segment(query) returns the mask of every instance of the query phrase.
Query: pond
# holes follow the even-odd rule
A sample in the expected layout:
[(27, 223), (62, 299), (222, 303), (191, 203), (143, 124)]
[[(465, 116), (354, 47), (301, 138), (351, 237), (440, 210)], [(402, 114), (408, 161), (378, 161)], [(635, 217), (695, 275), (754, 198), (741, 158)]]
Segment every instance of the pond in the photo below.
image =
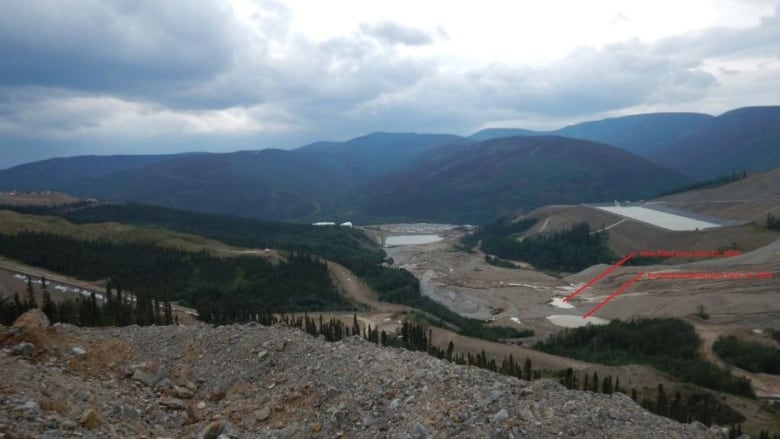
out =
[(416, 245), (428, 244), (443, 240), (444, 238), (438, 235), (430, 234), (413, 234), (409, 235), (403, 235), (387, 236), (385, 239), (385, 247), (393, 246)]

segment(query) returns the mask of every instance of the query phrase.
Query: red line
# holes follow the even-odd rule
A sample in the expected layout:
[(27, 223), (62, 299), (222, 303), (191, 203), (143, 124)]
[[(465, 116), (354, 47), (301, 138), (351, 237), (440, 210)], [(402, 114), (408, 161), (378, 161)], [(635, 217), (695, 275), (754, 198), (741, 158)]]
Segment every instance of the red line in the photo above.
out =
[(610, 267), (590, 281), (581, 287), (571, 294), (567, 296), (563, 299), (564, 302), (568, 302), (574, 297), (586, 289), (594, 284), (605, 276), (613, 271), (633, 257), (635, 256), (635, 252), (633, 252), (615, 264)]
[(587, 318), (597, 311), (607, 303), (630, 287), (631, 285), (644, 275), (644, 272), (641, 272), (635, 276), (631, 279), (622, 285), (608, 297), (600, 303), (594, 307), (584, 315), (583, 314), (583, 319)]

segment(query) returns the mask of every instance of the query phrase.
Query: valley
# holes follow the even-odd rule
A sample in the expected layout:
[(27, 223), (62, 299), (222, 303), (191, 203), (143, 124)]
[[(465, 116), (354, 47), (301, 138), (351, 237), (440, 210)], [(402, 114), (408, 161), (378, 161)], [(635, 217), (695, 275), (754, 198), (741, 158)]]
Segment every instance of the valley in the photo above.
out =
[[(173, 302), (171, 319), (184, 326), (309, 317), (319, 321), (321, 332), (337, 326), (357, 327), (379, 344), (379, 332), (398, 343), (403, 326), (416, 323), (427, 329), (427, 352), (495, 371), (510, 358), (530, 362), (536, 375), (523, 377), (558, 380), (566, 370), (575, 381), (594, 375), (616, 380), (649, 411), (659, 385), (694, 401), (706, 394), (728, 407), (720, 419), (734, 419), (752, 431), (780, 429), (780, 419), (766, 404), (780, 397), (778, 376), (743, 370), (725, 362), (712, 349), (719, 337), (732, 336), (777, 347), (770, 334), (780, 330), (780, 232), (765, 226), (769, 216), (780, 212), (780, 169), (742, 176), (716, 186), (653, 197), (661, 189), (690, 184), (690, 180), (602, 145), (547, 136), (528, 136), (450, 143), (453, 137), (406, 137), (423, 143), (368, 173), (345, 186), (343, 170), (333, 170), (331, 183), (342, 188), (325, 198), (306, 198), (317, 205), (314, 212), (293, 215), (304, 223), (290, 223), (247, 218), (262, 215), (259, 210), (233, 210), (229, 204), (211, 207), (200, 213), (158, 206), (79, 198), (51, 191), (0, 193), (0, 231), (7, 243), (0, 271), (0, 292), (8, 304), (14, 294), (27, 298), (26, 277), (48, 277), (54, 303), (95, 295), (102, 303), (105, 289), (120, 279), (127, 299), (156, 297), (156, 307)], [(613, 327), (615, 321), (680, 318), (701, 341), (698, 353), (711, 374), (725, 373), (729, 380), (749, 379), (750, 385), (734, 391), (723, 376), (704, 387), (674, 374), (683, 372), (647, 363), (613, 363), (544, 352), (535, 347), (563, 334)], [(185, 181), (189, 166), (210, 167), (208, 155), (192, 155), (145, 161), (140, 172)], [(395, 135), (380, 135), (335, 145), (313, 145), (302, 149), (309, 167), (321, 160), (325, 150), (346, 156), (357, 145), (394, 143)], [(287, 156), (279, 151), (217, 160), (223, 171), (266, 155)], [(583, 197), (576, 187), (613, 184), (623, 178), (629, 181), (620, 191), (597, 189)], [(129, 253), (157, 258), (174, 276), (163, 275), (159, 268), (121, 255)], [(581, 149), (598, 158), (570, 176), (560, 177), (584, 160)], [(70, 256), (64, 260), (28, 246), (51, 246)], [(264, 210), (297, 197), (286, 186), (285, 198), (259, 204)], [(140, 308), (134, 314), (139, 324), (162, 323), (161, 317), (142, 317)], [(626, 160), (631, 163), (622, 174), (604, 176)], [(638, 255), (612, 271), (611, 265), (631, 252)], [(581, 292), (582, 287), (609, 268), (610, 274)], [(658, 175), (668, 180), (665, 188), (649, 184)], [(44, 301), (40, 284), (33, 285), (35, 301)], [(639, 279), (615, 297), (615, 293), (633, 278)], [(315, 180), (295, 183), (301, 191)], [(223, 209), (243, 216), (221, 215)], [(359, 160), (374, 161), (371, 152)]]

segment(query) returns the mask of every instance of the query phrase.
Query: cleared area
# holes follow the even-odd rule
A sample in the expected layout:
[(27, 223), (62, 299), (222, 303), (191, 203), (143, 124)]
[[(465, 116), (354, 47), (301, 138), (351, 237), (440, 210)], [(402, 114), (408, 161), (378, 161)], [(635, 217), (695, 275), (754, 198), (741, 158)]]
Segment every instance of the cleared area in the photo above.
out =
[(699, 229), (703, 229), (721, 227), (720, 224), (705, 221), (643, 207), (629, 206), (599, 206), (598, 209), (640, 221), (673, 231), (691, 231)]
[(581, 316), (569, 315), (551, 315), (546, 318), (555, 325), (568, 328), (572, 328), (586, 326), (590, 324), (597, 325), (603, 325), (609, 323), (609, 321), (598, 317), (591, 316), (583, 319)]

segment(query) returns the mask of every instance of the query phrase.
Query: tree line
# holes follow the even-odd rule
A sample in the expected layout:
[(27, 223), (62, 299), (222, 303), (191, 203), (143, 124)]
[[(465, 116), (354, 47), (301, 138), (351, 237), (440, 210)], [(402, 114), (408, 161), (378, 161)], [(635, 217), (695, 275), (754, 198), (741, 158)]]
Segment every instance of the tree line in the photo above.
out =
[(695, 384), (710, 389), (747, 397), (755, 398), (750, 381), (744, 378), (734, 376), (703, 358), (699, 350), (701, 342), (693, 327), (688, 323), (678, 319), (666, 318), (662, 319), (640, 319), (624, 322), (615, 320), (606, 325), (590, 325), (583, 327), (564, 330), (535, 345), (536, 349), (556, 355), (609, 365), (646, 364), (668, 373), (681, 381)]
[(709, 392), (695, 391), (688, 390), (685, 396), (677, 389), (672, 396), (667, 392), (662, 384), (658, 384), (654, 395), (643, 395), (635, 388), (630, 389), (621, 387), (619, 377), (613, 379), (611, 375), (601, 378), (596, 371), (591, 374), (586, 373), (578, 375), (571, 367), (558, 372), (559, 383), (569, 389), (608, 394), (620, 392), (628, 395), (643, 408), (655, 414), (673, 419), (679, 422), (686, 423), (697, 421), (709, 426), (713, 424), (722, 425), (731, 425), (735, 427), (746, 419), (742, 414), (720, 401), (718, 397)]
[(766, 223), (766, 227), (769, 229), (776, 230), (780, 230), (780, 219), (776, 218), (774, 214), (768, 214), (767, 216)]
[(320, 259), (309, 255), (291, 254), (283, 261), (275, 265), (259, 257), (241, 256), (226, 258), (213, 256), (205, 252), (189, 252), (140, 243), (115, 242), (104, 240), (80, 240), (53, 234), (24, 232), (14, 235), (0, 234), (0, 253), (25, 263), (89, 281), (112, 280), (124, 290), (132, 291), (137, 299), (149, 298), (160, 302), (178, 300), (203, 312), (203, 319), (210, 322), (223, 323), (245, 320), (249, 314), (264, 311), (282, 312), (314, 310), (354, 309), (354, 305), (341, 296), (332, 284), (327, 267)]
[(21, 315), (28, 310), (38, 308), (45, 313), (51, 323), (61, 322), (82, 326), (125, 326), (133, 324), (142, 325), (167, 325), (179, 322), (174, 316), (171, 302), (154, 300), (149, 294), (130, 294), (122, 290), (121, 285), (109, 280), (102, 298), (98, 299), (97, 294), (93, 291), (88, 295), (56, 301), (52, 300), (49, 284), (45, 277), (41, 277), (39, 291), (42, 298), (40, 305), (36, 299), (32, 278), (28, 276), (26, 295), (24, 299), (15, 293), (12, 299), (0, 298), (0, 323), (10, 325)]
[(713, 346), (713, 349), (718, 355), (722, 359), (728, 363), (745, 370), (756, 373), (780, 374), (780, 349), (775, 348), (756, 342), (743, 341), (732, 335), (733, 336), (720, 336)]
[(567, 229), (534, 235), (519, 240), (517, 235), (531, 227), (537, 220), (530, 218), (515, 222), (505, 218), (501, 218), (491, 223), (487, 224), (460, 241), (465, 245), (473, 246), (481, 242), (481, 250), (487, 254), (503, 259), (528, 262), (539, 269), (557, 272), (571, 272), (578, 271), (598, 263), (611, 263), (617, 259), (616, 255), (608, 248), (608, 232), (594, 232), (586, 222), (577, 223)]
[(655, 198), (689, 191), (703, 189), (713, 188), (721, 186), (747, 178), (748, 174), (745, 170), (740, 173), (735, 171), (730, 175), (722, 175), (709, 180), (698, 182), (663, 192), (659, 193)]
[(731, 426), (730, 434), (741, 433), (741, 423), (746, 419), (743, 415), (724, 403), (712, 393), (687, 389), (687, 395), (678, 390), (671, 394), (667, 393), (663, 385), (659, 384), (653, 397), (643, 395), (635, 388), (621, 388), (619, 377), (608, 376), (600, 378), (597, 372), (578, 374), (571, 368), (554, 373), (548, 370), (535, 369), (530, 358), (521, 361), (510, 354), (498, 362), (486, 354), (484, 350), (477, 353), (456, 353), (454, 344), (451, 340), (444, 350), (432, 343), (432, 332), (423, 321), (405, 319), (397, 332), (388, 332), (366, 325), (361, 327), (355, 314), (351, 326), (336, 318), (325, 320), (320, 316), (318, 320), (307, 316), (270, 316), (264, 324), (281, 324), (301, 329), (315, 337), (321, 336), (328, 341), (338, 341), (351, 336), (358, 336), (370, 342), (383, 346), (395, 347), (424, 352), (437, 358), (457, 364), (479, 367), (497, 373), (531, 381), (544, 377), (557, 378), (562, 385), (569, 389), (608, 394), (619, 392), (630, 395), (633, 400), (650, 412), (686, 423), (698, 421), (708, 426), (713, 424)]

